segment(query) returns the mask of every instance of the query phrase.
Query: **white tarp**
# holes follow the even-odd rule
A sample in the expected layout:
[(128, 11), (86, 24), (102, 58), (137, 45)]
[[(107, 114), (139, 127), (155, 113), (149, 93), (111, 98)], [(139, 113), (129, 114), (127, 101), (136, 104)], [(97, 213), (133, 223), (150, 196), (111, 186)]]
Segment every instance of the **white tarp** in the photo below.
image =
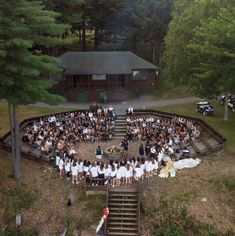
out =
[(174, 162), (173, 166), (175, 170), (180, 170), (184, 168), (191, 168), (196, 167), (199, 163), (200, 165), (201, 160), (198, 158), (194, 159), (190, 158), (186, 159), (185, 159)]

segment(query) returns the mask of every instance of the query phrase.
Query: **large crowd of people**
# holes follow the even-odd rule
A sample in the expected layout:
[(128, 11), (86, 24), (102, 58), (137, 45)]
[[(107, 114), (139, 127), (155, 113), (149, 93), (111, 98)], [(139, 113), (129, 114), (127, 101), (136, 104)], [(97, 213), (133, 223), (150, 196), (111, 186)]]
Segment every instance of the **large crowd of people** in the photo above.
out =
[(125, 158), (121, 161), (114, 161), (110, 160), (108, 163), (100, 162), (101, 161), (92, 162), (85, 160), (77, 160), (72, 154), (69, 158), (60, 157), (59, 154), (56, 158), (56, 168), (60, 175), (60, 178), (66, 178), (68, 181), (71, 177), (72, 184), (78, 184), (81, 180), (85, 178), (87, 184), (94, 185), (105, 185), (109, 183), (112, 186), (119, 186), (122, 184), (130, 184), (134, 181), (144, 180), (144, 177), (149, 178), (155, 174), (157, 174), (157, 172), (161, 166), (159, 166), (159, 162), (155, 159), (151, 157), (146, 158), (144, 157), (133, 157), (129, 159)]
[[(187, 147), (191, 141), (195, 141), (200, 140), (201, 136), (200, 128), (194, 121), (179, 117), (158, 117), (151, 115), (135, 116), (132, 108), (128, 110), (126, 135), (120, 144), (123, 156), (121, 161), (114, 161), (112, 160), (104, 162), (102, 156), (103, 152), (100, 146), (96, 149), (96, 161), (81, 160), (77, 155), (75, 147), (77, 142), (85, 142), (83, 143), (105, 140), (112, 138), (113, 129), (115, 125), (116, 116), (113, 107), (107, 108), (98, 107), (95, 111), (80, 112), (79, 111), (48, 116), (35, 121), (30, 125), (26, 127), (23, 134), (22, 141), (28, 144), (34, 149), (40, 149), (44, 154), (54, 152), (56, 168), (61, 178), (71, 179), (73, 184), (77, 184), (84, 178), (88, 184), (95, 185), (104, 185), (109, 183), (112, 186), (119, 186), (122, 184), (129, 184), (135, 181), (139, 181), (157, 174), (170, 162), (179, 158), (185, 158), (190, 152)], [(129, 142), (139, 142), (139, 146), (136, 152), (137, 156), (129, 158), (128, 150)], [(182, 155), (175, 155), (180, 152)]]
[(156, 143), (157, 142), (159, 146), (163, 146), (167, 144), (171, 146), (173, 143), (178, 144), (183, 144), (183, 145), (187, 143), (191, 140), (195, 140), (200, 139), (201, 134), (198, 125), (194, 122), (192, 120), (188, 120), (184, 118), (179, 117), (167, 118), (163, 118), (151, 116), (127, 116), (127, 137), (128, 141), (152, 140)]
[[(190, 151), (187, 147), (191, 141), (200, 140), (201, 136), (200, 130), (198, 125), (192, 121), (179, 117), (167, 118), (163, 118), (151, 116), (134, 116), (132, 115), (127, 117), (127, 135), (120, 144), (120, 148), (122, 149), (123, 160), (119, 161), (110, 161), (106, 163), (102, 162), (100, 154), (96, 162), (92, 162), (85, 160), (78, 160), (72, 155), (65, 154), (62, 158), (59, 154), (56, 158), (56, 165), (61, 177), (66, 176), (67, 180), (72, 176), (72, 183), (78, 183), (81, 179), (85, 178), (88, 184), (97, 185), (103, 185), (108, 183), (112, 186), (118, 186), (122, 184), (129, 184), (135, 181), (143, 180), (145, 178), (149, 178), (155, 174), (159, 174), (161, 170), (170, 161), (188, 157)], [(128, 150), (129, 142), (137, 141), (140, 143), (137, 152), (139, 156), (135, 157), (129, 158)], [(101, 149), (99, 145), (97, 149), (100, 153)], [(175, 155), (178, 153), (182, 153), (179, 155)]]
[(54, 153), (56, 150), (62, 152), (66, 152), (70, 154), (75, 154), (75, 147), (76, 143), (81, 142), (91, 142), (102, 141), (107, 140), (112, 138), (114, 125), (115, 125), (116, 114), (112, 106), (108, 108), (98, 107), (96, 111), (88, 111), (84, 112), (80, 111), (61, 113), (56, 115), (46, 116), (40, 119), (36, 120), (29, 125), (23, 130), (22, 141), (27, 144), (31, 146), (32, 149), (38, 149), (45, 154)]

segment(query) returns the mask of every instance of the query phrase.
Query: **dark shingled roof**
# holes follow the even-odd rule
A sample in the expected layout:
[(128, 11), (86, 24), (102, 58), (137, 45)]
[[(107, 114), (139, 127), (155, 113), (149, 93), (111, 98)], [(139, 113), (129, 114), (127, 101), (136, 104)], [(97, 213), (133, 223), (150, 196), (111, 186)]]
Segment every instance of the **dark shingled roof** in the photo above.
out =
[(65, 70), (65, 75), (80, 74), (132, 74), (132, 69), (153, 69), (155, 70), (159, 68), (129, 51), (98, 51), (96, 52), (68, 52), (64, 54), (60, 57), (61, 59), (59, 66)]

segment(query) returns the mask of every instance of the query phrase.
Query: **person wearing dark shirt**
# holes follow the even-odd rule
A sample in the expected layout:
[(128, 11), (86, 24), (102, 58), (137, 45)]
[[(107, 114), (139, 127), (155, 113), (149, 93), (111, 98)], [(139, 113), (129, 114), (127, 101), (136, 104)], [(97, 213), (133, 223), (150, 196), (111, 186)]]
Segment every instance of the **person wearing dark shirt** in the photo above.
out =
[(96, 150), (96, 154), (95, 152), (96, 156), (97, 159), (101, 159), (102, 157), (103, 152), (100, 146), (98, 146)]

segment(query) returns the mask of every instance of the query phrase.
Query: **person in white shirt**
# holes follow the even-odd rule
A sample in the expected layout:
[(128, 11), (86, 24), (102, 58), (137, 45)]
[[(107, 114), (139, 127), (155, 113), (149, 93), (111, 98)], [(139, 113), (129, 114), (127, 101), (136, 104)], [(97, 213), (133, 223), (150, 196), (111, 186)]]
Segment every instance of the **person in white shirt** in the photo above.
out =
[(98, 185), (97, 179), (98, 177), (98, 168), (95, 163), (92, 163), (92, 166), (90, 170), (92, 181), (92, 185)]
[(104, 116), (107, 117), (108, 112), (108, 108), (104, 107), (106, 108), (103, 108)]
[(80, 183), (78, 181), (78, 169), (77, 164), (74, 160), (72, 167), (71, 166), (72, 178), (72, 183), (73, 185), (76, 181), (76, 184)]
[(111, 167), (111, 171), (110, 175), (111, 179), (111, 184), (113, 188), (116, 184), (116, 177), (117, 171), (114, 165), (114, 163)]
[(102, 162), (100, 166), (98, 169), (98, 175), (99, 181), (99, 185), (104, 185), (104, 183), (105, 175), (104, 177), (105, 171), (104, 165)]
[(152, 168), (153, 170), (152, 166), (152, 162), (150, 158), (148, 158), (148, 159), (145, 163), (146, 176), (148, 180), (151, 175), (152, 177)]
[(121, 182), (126, 183), (126, 174), (127, 170), (124, 162), (122, 161), (120, 165), (119, 171), (121, 176)]
[(128, 110), (128, 115), (132, 115), (133, 113), (134, 108), (133, 107), (129, 107)]
[(66, 159), (65, 164), (66, 179), (69, 180), (70, 179), (71, 171), (71, 164), (69, 159)]
[(100, 107), (97, 109), (97, 113), (98, 117), (101, 117), (102, 115), (102, 109)]
[(135, 169), (135, 173), (134, 178), (136, 181), (143, 180), (143, 170), (142, 169), (138, 164)]
[(77, 161), (78, 178), (81, 179), (83, 178), (83, 163), (80, 159), (78, 163)]
[(174, 150), (172, 146), (169, 146), (168, 149), (168, 153), (170, 156), (174, 154)]
[(59, 166), (60, 158), (59, 154), (57, 154), (55, 160), (56, 164), (55, 162), (57, 172), (59, 172)]
[(93, 117), (93, 113), (90, 111), (88, 114), (89, 118), (91, 119)]
[(60, 158), (59, 164), (60, 178), (63, 178), (64, 168), (64, 162), (63, 158)]
[(109, 164), (106, 164), (105, 166), (104, 175), (105, 179), (105, 183), (106, 185), (109, 181), (111, 176), (111, 168)]
[(129, 184), (132, 182), (133, 174), (133, 169), (131, 165), (129, 164), (131, 163), (127, 163), (126, 172), (126, 183)]
[(154, 168), (153, 172), (156, 173), (157, 173), (159, 167), (158, 162), (158, 161), (154, 159)]
[(163, 154), (163, 150), (162, 150), (158, 153), (157, 157), (158, 161), (158, 165), (160, 169), (162, 167), (162, 163), (164, 155)]
[(121, 171), (119, 167), (117, 170), (116, 177), (116, 186), (120, 186), (121, 185), (122, 171), (122, 169)]

